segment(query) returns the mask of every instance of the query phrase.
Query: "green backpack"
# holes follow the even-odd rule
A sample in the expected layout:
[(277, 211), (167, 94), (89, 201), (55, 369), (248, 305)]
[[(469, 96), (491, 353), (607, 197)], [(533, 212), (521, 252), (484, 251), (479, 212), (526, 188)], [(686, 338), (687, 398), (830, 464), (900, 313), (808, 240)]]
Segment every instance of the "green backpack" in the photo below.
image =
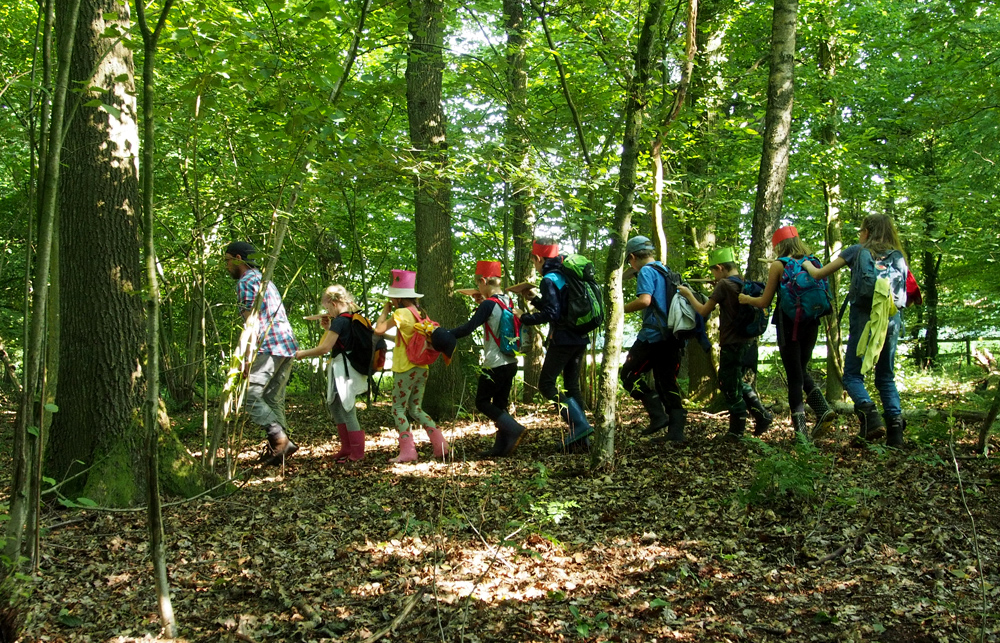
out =
[(600, 286), (597, 284), (593, 262), (583, 255), (572, 254), (565, 257), (558, 273), (551, 273), (546, 277), (562, 277), (553, 279), (558, 290), (566, 289), (566, 309), (562, 315), (561, 324), (577, 333), (587, 333), (600, 327), (604, 320), (605, 312), (603, 297)]

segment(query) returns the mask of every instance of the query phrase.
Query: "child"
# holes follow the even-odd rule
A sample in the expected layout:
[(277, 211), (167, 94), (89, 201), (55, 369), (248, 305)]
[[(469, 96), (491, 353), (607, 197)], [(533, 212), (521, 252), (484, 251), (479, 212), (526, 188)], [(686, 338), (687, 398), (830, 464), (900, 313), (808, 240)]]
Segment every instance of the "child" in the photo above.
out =
[[(568, 298), (564, 288), (566, 281), (559, 270), (564, 258), (560, 255), (558, 243), (550, 239), (537, 239), (533, 242), (531, 258), (533, 266), (542, 276), (539, 295), (530, 289), (526, 295), (537, 312), (529, 314), (516, 313), (523, 325), (531, 326), (549, 323), (546, 353), (539, 379), (539, 390), (545, 398), (559, 404), (561, 417), (568, 423), (569, 433), (561, 438), (562, 450), (588, 449), (588, 437), (594, 432), (584, 413), (584, 403), (579, 382), (581, 365), (589, 340), (588, 334), (576, 332), (561, 322), (567, 307)], [(559, 389), (556, 381), (562, 373), (564, 392)]]
[[(795, 321), (778, 306), (773, 314), (773, 322), (777, 327), (777, 334), (779, 354), (786, 373), (788, 388), (788, 400), (794, 431), (804, 437), (820, 437), (833, 426), (835, 414), (830, 408), (823, 392), (811, 377), (808, 367), (818, 337), (820, 318), (801, 318)], [(801, 240), (794, 226), (785, 226), (777, 230), (772, 237), (772, 245), (777, 258), (769, 266), (768, 278), (762, 296), (756, 297), (740, 294), (739, 302), (762, 308), (768, 307), (776, 293), (780, 294), (786, 267), (790, 260), (798, 260), (803, 265), (820, 264)], [(816, 423), (811, 432), (806, 426), (804, 393), (806, 402), (816, 415)]]
[(356, 396), (366, 391), (368, 387), (367, 376), (356, 371), (342, 354), (350, 344), (352, 328), (352, 311), (357, 309), (353, 296), (341, 285), (334, 284), (327, 288), (321, 298), (321, 304), (326, 313), (319, 316), (322, 327), (327, 330), (315, 348), (296, 351), (296, 360), (330, 354), (331, 359), (328, 368), (327, 408), (337, 427), (341, 447), (334, 457), (337, 462), (355, 462), (363, 459), (365, 450), (365, 435), (358, 422), (355, 405)]
[[(665, 441), (677, 443), (683, 442), (686, 417), (677, 378), (684, 341), (676, 338), (672, 332), (664, 331), (670, 303), (668, 299), (667, 268), (654, 258), (655, 249), (648, 237), (636, 236), (628, 241), (625, 248), (625, 261), (636, 273), (636, 298), (624, 305), (624, 313), (641, 311), (643, 323), (636, 339), (629, 350), (619, 375), (623, 386), (632, 398), (640, 401), (650, 418), (650, 425), (642, 432), (649, 436), (669, 426)], [(651, 390), (641, 376), (652, 369), (655, 391)]]
[[(902, 309), (906, 301), (906, 277), (908, 269), (899, 238), (891, 219), (884, 214), (872, 214), (863, 220), (859, 234), (859, 243), (843, 249), (838, 257), (825, 266), (818, 268), (807, 263), (805, 267), (813, 278), (823, 278), (845, 266), (851, 267), (849, 331), (844, 367), (843, 385), (855, 404), (854, 411), (860, 422), (858, 445), (879, 439), (886, 431), (886, 445), (895, 447), (902, 446), (905, 425), (895, 380), (894, 364), (899, 336), (902, 332), (902, 319), (898, 310), (887, 319), (884, 343), (877, 355), (858, 355), (859, 342), (868, 329), (868, 323), (877, 319), (880, 310), (873, 309), (874, 299), (862, 294), (862, 285), (868, 270), (874, 271), (872, 262), (880, 264), (889, 277), (889, 301), (880, 298), (879, 302)], [(884, 410), (884, 424), (864, 385), (863, 365), (866, 360), (875, 360), (875, 382)]]
[(497, 427), (494, 444), (491, 449), (480, 454), (481, 457), (502, 457), (510, 455), (516, 448), (525, 429), (508, 412), (510, 390), (517, 371), (517, 360), (515, 356), (501, 351), (500, 322), (504, 310), (513, 310), (513, 301), (501, 291), (501, 263), (497, 261), (478, 261), (476, 265), (475, 278), (478, 294), (475, 299), (480, 302), (476, 311), (467, 323), (450, 331), (457, 338), (467, 337), (478, 327), (484, 326), (483, 358), (476, 396), (476, 406), (479, 411), (494, 421)]
[(393, 327), (397, 328), (397, 335), (393, 350), (393, 391), (392, 395), (393, 411), (399, 435), (400, 454), (390, 461), (394, 463), (413, 462), (418, 458), (406, 413), (413, 419), (414, 423), (423, 425), (432, 443), (434, 456), (443, 458), (448, 453), (448, 445), (443, 435), (434, 422), (420, 407), (428, 375), (428, 366), (415, 366), (408, 360), (406, 352), (406, 343), (412, 339), (415, 332), (417, 300), (424, 296), (414, 291), (416, 272), (392, 269), (392, 283), (387, 292), (390, 301), (386, 303), (377, 320), (374, 332), (380, 336)]
[(685, 285), (678, 285), (678, 292), (685, 296), (697, 312), (707, 319), (717, 305), (720, 309), (720, 356), (718, 372), (719, 386), (729, 407), (729, 428), (725, 438), (730, 439), (740, 439), (745, 431), (748, 409), (755, 421), (754, 435), (761, 435), (768, 429), (774, 418), (763, 406), (754, 390), (744, 379), (750, 351), (756, 349), (755, 341), (741, 332), (736, 323), (739, 311), (739, 295), (743, 283), (729, 277), (740, 277), (737, 268), (735, 254), (732, 248), (719, 248), (709, 254), (710, 269), (715, 281), (714, 291), (703, 305)]

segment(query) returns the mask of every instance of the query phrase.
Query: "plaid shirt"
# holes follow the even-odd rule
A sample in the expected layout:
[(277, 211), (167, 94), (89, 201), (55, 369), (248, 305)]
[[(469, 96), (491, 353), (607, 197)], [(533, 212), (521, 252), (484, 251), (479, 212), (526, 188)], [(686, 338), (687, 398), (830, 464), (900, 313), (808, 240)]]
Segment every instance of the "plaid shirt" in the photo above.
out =
[[(260, 321), (262, 332), (258, 352), (279, 356), (294, 356), (298, 346), (281, 300), (280, 294), (274, 283), (270, 282), (260, 305)], [(241, 312), (250, 310), (255, 296), (259, 289), (263, 274), (257, 268), (249, 268), (237, 284), (238, 305)]]

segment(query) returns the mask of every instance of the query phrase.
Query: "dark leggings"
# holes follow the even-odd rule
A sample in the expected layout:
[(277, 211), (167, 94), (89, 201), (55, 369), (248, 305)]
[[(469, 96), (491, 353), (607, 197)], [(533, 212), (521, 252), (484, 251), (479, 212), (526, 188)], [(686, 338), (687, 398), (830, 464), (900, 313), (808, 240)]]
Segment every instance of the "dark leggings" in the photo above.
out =
[[(580, 386), (579, 379), (582, 360), (587, 348), (587, 345), (556, 345), (550, 344), (547, 349), (539, 379), (539, 390), (546, 399), (555, 402), (564, 402), (567, 397), (572, 397), (578, 402), (581, 408), (585, 408)], [(556, 381), (561, 372), (563, 379), (563, 386), (566, 392), (564, 396), (560, 391)]]
[(792, 340), (795, 325), (792, 319), (779, 312), (778, 330), (779, 352), (787, 377), (789, 407), (793, 413), (804, 412), (804, 394), (817, 387), (809, 373), (808, 366), (817, 340), (820, 320), (799, 321), (797, 331), (797, 340)]
[(513, 381), (517, 371), (517, 364), (513, 363), (494, 368), (483, 370), (479, 378), (475, 403), (478, 410), (492, 420), (496, 420), (509, 410), (509, 397)]
[(620, 379), (624, 388), (634, 400), (644, 401), (651, 391), (642, 377), (649, 369), (653, 371), (654, 384), (665, 410), (682, 409), (682, 398), (677, 380), (682, 346), (680, 342), (671, 336), (666, 340), (652, 343), (642, 340), (635, 340), (620, 371)]

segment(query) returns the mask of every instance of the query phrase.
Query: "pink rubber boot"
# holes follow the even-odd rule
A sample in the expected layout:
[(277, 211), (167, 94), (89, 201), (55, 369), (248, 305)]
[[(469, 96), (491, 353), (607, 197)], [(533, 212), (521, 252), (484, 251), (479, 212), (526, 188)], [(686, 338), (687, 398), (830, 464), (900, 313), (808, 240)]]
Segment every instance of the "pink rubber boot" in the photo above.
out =
[(340, 442), (340, 450), (333, 456), (335, 461), (341, 461), (347, 458), (350, 454), (349, 447), (348, 432), (346, 424), (337, 424), (337, 429)]
[(390, 460), (391, 463), (415, 462), (418, 458), (413, 439), (412, 433), (409, 431), (399, 432), (399, 441), (400, 451), (399, 456)]
[(425, 427), (425, 429), (429, 437), (433, 447), (433, 453), (436, 458), (442, 458), (446, 456), (448, 452), (448, 444), (441, 430), (437, 428)]
[(365, 447), (365, 435), (362, 429), (357, 431), (348, 431), (347, 435), (350, 451), (347, 461), (352, 462), (356, 462), (364, 459)]

